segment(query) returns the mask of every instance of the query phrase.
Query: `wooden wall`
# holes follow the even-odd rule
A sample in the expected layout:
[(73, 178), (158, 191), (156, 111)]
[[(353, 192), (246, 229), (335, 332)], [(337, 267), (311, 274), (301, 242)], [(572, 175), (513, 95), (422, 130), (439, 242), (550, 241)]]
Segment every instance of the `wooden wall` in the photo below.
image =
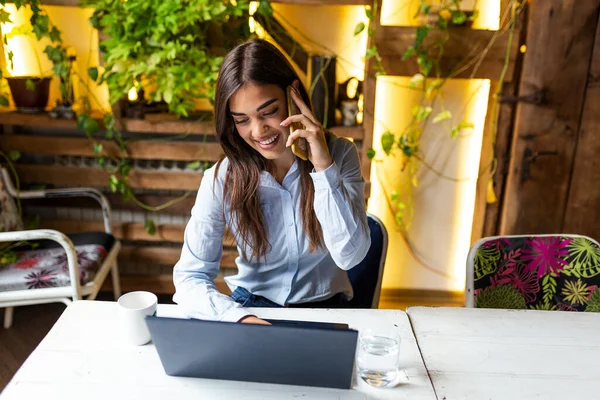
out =
[(525, 56), (518, 94), (522, 98), (517, 104), (515, 125), (512, 136), (505, 191), (498, 226), (486, 233), (514, 234), (562, 232), (584, 234), (600, 239), (600, 162), (598, 156), (600, 137), (597, 118), (598, 100), (598, 78), (600, 71), (600, 32), (599, 17), (600, 1), (547, 0), (530, 2)]

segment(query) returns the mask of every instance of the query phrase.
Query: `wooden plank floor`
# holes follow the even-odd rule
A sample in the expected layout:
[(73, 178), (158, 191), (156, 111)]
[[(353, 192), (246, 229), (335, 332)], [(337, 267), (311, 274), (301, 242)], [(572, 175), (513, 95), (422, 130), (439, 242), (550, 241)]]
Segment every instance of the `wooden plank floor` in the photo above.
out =
[[(60, 303), (42, 305), (15, 307), (13, 326), (9, 329), (5, 329), (0, 326), (0, 390), (1, 392), (21, 365), (50, 330), (64, 310), (66, 306)], [(381, 297), (380, 308), (404, 310), (408, 306), (424, 305), (435, 306), (464, 306), (460, 296), (431, 292), (424, 296), (418, 291), (389, 292), (384, 290)], [(158, 295), (160, 304), (172, 304), (172, 295)], [(98, 296), (96, 300), (113, 301), (112, 293), (102, 292)], [(0, 310), (0, 321), (3, 321), (4, 310)]]

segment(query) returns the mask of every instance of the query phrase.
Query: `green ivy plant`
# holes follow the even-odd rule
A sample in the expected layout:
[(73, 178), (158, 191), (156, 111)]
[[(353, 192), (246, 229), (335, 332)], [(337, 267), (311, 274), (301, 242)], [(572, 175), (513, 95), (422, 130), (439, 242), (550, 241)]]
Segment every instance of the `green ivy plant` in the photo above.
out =
[[(449, 27), (462, 26), (476, 18), (478, 11), (469, 14), (459, 8), (462, 0), (442, 0), (435, 8), (426, 0), (420, 0), (416, 17), (422, 24), (415, 29), (415, 41), (406, 50), (402, 56), (402, 60), (414, 59), (418, 66), (419, 72), (410, 79), (409, 88), (420, 92), (419, 102), (412, 107), (412, 119), (402, 132), (385, 131), (381, 138), (381, 146), (385, 156), (400, 156), (400, 168), (408, 174), (411, 184), (408, 190), (392, 190), (389, 194), (388, 202), (395, 215), (397, 224), (404, 229), (408, 229), (413, 211), (412, 192), (411, 188), (419, 185), (417, 174), (420, 165), (424, 164), (431, 169), (426, 163), (420, 145), (422, 134), (429, 123), (440, 125), (455, 139), (462, 133), (473, 128), (473, 124), (468, 121), (461, 121), (454, 125), (447, 124), (453, 117), (452, 113), (444, 107), (442, 88), (450, 77), (443, 77), (440, 67), (440, 61), (444, 53), (444, 48), (450, 37)], [(375, 46), (367, 48), (367, 58), (373, 56), (377, 57), (378, 65), (382, 65)], [(432, 30), (441, 31), (432, 42), (426, 40)], [(377, 162), (375, 149), (368, 149), (367, 156)], [(433, 115), (434, 104), (439, 100), (442, 108), (437, 114)], [(358, 25), (354, 33), (362, 31)], [(445, 177), (440, 172), (434, 171), (438, 176)], [(370, 37), (375, 33), (369, 32)]]
[[(91, 68), (86, 72), (95, 83), (108, 85), (109, 101), (113, 104), (124, 98), (133, 87), (139, 92), (143, 90), (145, 99), (149, 102), (163, 102), (167, 104), (170, 112), (180, 117), (188, 117), (194, 110), (196, 100), (207, 99), (213, 102), (218, 70), (227, 51), (238, 43), (249, 39), (252, 35), (249, 28), (249, 1), (193, 0), (167, 2), (156, 0), (130, 0), (126, 1), (98, 0), (82, 0), (82, 6), (95, 8), (89, 23), (107, 38), (100, 43), (104, 64), (102, 68)], [(150, 207), (136, 198), (129, 184), (129, 174), (133, 165), (119, 128), (119, 116), (108, 113), (103, 116), (103, 124), (106, 138), (114, 140), (120, 150), (120, 155), (107, 154), (94, 136), (101, 128), (97, 120), (92, 117), (90, 101), (84, 101), (85, 108), (78, 116), (78, 127), (83, 130), (92, 143), (99, 164), (110, 171), (109, 186), (112, 192), (122, 193), (125, 200), (131, 200), (144, 209), (151, 211), (160, 211), (188, 196), (191, 191), (177, 199), (156, 207)], [(261, 0), (257, 12), (271, 16), (273, 11), (268, 0)], [(147, 220), (145, 226), (147, 233), (154, 234), (156, 230), (153, 220)], [(205, 168), (206, 164), (197, 161), (189, 164), (188, 168), (197, 169)]]
[(191, 0), (185, 1), (137, 0), (120, 1), (106, 0), (84, 0), (81, 5), (95, 9), (90, 21), (91, 25), (108, 37), (100, 43), (104, 64), (104, 71), (100, 74), (96, 68), (89, 71), (91, 78), (108, 85), (111, 104), (116, 102), (127, 95), (131, 88), (144, 89), (145, 94), (151, 101), (167, 103), (171, 112), (180, 116), (187, 116), (194, 108), (194, 101), (203, 98), (213, 100), (218, 70), (226, 51), (238, 42), (250, 38), (248, 22), (249, 1), (225, 2), (221, 0)]
[[(33, 34), (38, 41), (46, 37), (50, 40), (50, 44), (45, 47), (44, 52), (48, 58), (53, 64), (53, 69), (54, 75), (60, 78), (60, 89), (63, 100), (68, 99), (68, 90), (70, 71), (70, 66), (66, 52), (61, 37), (61, 31), (55, 26), (51, 22), (47, 14), (41, 7), (41, 2), (38, 0), (15, 0), (14, 3), (18, 10), (25, 6), (31, 10), (30, 25), (23, 25), (14, 27), (12, 32), (2, 35), (2, 39), (5, 46), (7, 45), (10, 38), (18, 35), (28, 36)], [(0, 0), (0, 23), (11, 23), (10, 14), (6, 9), (6, 0)], [(9, 105), (7, 93), (4, 91), (0, 91), (0, 105), (5, 107)], [(13, 51), (7, 51), (8, 62), (12, 65), (14, 55)], [(42, 76), (41, 65), (39, 55), (35, 52), (37, 62), (40, 76)], [(35, 85), (31, 80), (26, 83), (31, 90), (35, 89)], [(3, 78), (6, 71), (0, 70), (0, 80)]]

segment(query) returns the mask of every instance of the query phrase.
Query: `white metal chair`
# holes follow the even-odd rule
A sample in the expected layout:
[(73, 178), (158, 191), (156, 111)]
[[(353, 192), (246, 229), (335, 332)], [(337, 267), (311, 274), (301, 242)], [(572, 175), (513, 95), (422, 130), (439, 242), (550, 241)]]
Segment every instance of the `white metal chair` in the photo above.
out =
[(89, 300), (95, 299), (108, 273), (112, 272), (113, 291), (116, 300), (121, 294), (117, 259), (121, 244), (112, 235), (110, 220), (110, 206), (104, 195), (94, 188), (78, 188), (17, 191), (6, 169), (2, 168), (0, 180), (0, 206), (0, 211), (6, 212), (13, 198), (23, 199), (69, 197), (90, 197), (98, 201), (102, 209), (105, 232), (83, 233), (68, 236), (58, 231), (47, 229), (23, 230), (19, 215), (12, 215), (12, 222), (18, 220), (9, 231), (0, 232), (0, 242), (13, 242), (42, 240), (37, 248), (20, 247), (18, 252), (19, 258), (10, 263), (0, 264), (0, 308), (5, 308), (4, 319), (4, 327), (8, 328), (12, 325), (14, 306), (61, 302), (67, 305), (84, 297)]

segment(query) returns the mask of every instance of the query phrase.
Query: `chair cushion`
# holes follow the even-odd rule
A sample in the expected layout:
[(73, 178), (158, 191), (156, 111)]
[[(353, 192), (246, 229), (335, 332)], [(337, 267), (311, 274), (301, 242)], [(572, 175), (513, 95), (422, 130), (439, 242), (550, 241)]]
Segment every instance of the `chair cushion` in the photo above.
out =
[(533, 309), (575, 311), (600, 311), (600, 248), (597, 243), (585, 237), (564, 235), (554, 236), (526, 236), (493, 238), (485, 241), (476, 249), (474, 261), (474, 284), (475, 306), (483, 308)]
[[(34, 250), (22, 246), (16, 250), (18, 259), (14, 263), (0, 265), (0, 291), (70, 286), (70, 278), (65, 249), (55, 242), (47, 240), (35, 242), (40, 245)], [(93, 280), (98, 270), (115, 243), (114, 237), (105, 233), (97, 232), (69, 235), (75, 246), (79, 266), (80, 284), (84, 285)]]

